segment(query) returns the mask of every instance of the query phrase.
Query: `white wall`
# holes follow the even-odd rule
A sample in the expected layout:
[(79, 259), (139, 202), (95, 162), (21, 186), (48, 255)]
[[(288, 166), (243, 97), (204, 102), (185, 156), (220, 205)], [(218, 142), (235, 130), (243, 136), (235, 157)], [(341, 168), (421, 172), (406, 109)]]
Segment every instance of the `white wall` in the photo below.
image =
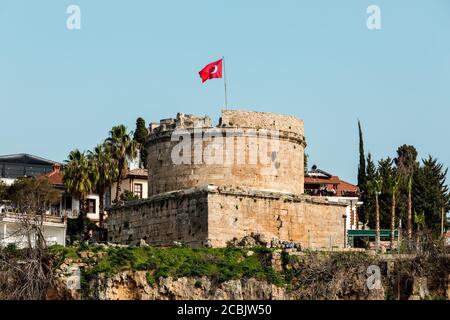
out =
[[(19, 234), (18, 230), (21, 222), (8, 221), (2, 220), (4, 221), (0, 221), (0, 245), (5, 246), (11, 243), (15, 243), (19, 247), (27, 247), (28, 243), (26, 235), (21, 232)], [(66, 225), (62, 223), (58, 224), (52, 223), (45, 223), (43, 227), (43, 233), (48, 245), (58, 244), (65, 246)], [(33, 247), (35, 244), (35, 240), (33, 235), (31, 239)]]
[[(92, 220), (99, 220), (99, 210), (100, 204), (99, 205), (100, 198), (99, 200), (99, 195), (95, 194), (91, 194), (87, 196), (87, 199), (92, 199), (96, 200), (96, 212), (94, 213), (88, 213), (88, 218)], [(74, 198), (72, 198), (72, 210), (77, 210), (77, 211), (79, 215), (80, 209), (80, 203), (78, 199)]]
[(8, 186), (11, 186), (16, 180), (17, 179), (7, 178), (0, 178), (0, 180)]

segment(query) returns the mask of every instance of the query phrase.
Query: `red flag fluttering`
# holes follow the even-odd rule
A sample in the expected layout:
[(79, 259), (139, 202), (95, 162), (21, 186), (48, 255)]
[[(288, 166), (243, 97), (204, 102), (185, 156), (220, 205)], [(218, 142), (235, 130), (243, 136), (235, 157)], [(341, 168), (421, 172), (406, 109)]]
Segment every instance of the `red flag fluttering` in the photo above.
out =
[(205, 66), (199, 73), (203, 83), (207, 81), (208, 80), (216, 78), (222, 78), (223, 63), (223, 59), (219, 60), (211, 63)]

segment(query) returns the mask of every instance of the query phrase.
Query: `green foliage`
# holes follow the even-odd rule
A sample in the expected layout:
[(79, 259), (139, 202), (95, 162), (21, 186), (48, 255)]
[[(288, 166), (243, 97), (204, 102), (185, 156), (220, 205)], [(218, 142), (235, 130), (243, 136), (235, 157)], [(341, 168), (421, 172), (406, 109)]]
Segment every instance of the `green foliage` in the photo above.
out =
[(443, 208), (445, 213), (450, 210), (450, 195), (446, 180), (447, 170), (444, 171), (443, 164), (441, 164), (435, 159), (430, 156), (427, 159), (423, 160), (423, 165), (419, 168), (417, 173), (414, 177), (413, 194), (414, 211), (420, 214), (424, 214), (424, 220), (423, 225), (434, 232), (436, 234), (440, 234), (442, 210)]
[(131, 133), (127, 133), (127, 128), (123, 125), (119, 125), (113, 127), (109, 133), (109, 137), (105, 141), (105, 145), (110, 150), (111, 156), (114, 160), (116, 164), (117, 168), (117, 176), (116, 180), (117, 186), (115, 203), (119, 201), (121, 182), (125, 177), (128, 166), (128, 159), (134, 159), (137, 155), (139, 147), (139, 143), (131, 138)]
[(145, 143), (145, 141), (148, 135), (148, 131), (146, 127), (145, 121), (143, 118), (139, 117), (136, 121), (136, 129), (134, 133), (134, 140), (135, 140), (139, 143)]
[(46, 177), (43, 176), (39, 177), (25, 177), (17, 179), (13, 185), (8, 189), (10, 199), (15, 207), (22, 213), (39, 214), (46, 212), (50, 205), (53, 204), (59, 200), (59, 194), (50, 181)]
[(370, 227), (374, 229), (375, 221), (375, 198), (374, 194), (370, 192), (367, 181), (372, 181), (378, 178), (378, 174), (377, 169), (373, 160), (372, 161), (372, 156), (369, 152), (367, 159), (367, 172), (365, 189), (362, 194), (363, 196), (363, 202), (362, 213), (365, 214), (365, 221), (368, 222)]
[[(360, 121), (358, 119), (359, 141), (359, 155), (358, 178), (358, 185), (361, 195), (361, 200), (365, 203), (367, 196), (368, 198), (367, 185), (367, 180), (366, 161), (364, 147), (363, 133)], [(360, 208), (360, 215), (367, 218), (367, 208), (364, 206)], [(369, 156), (370, 158), (370, 153)]]
[(154, 287), (155, 286), (157, 282), (155, 278), (152, 273), (153, 272), (147, 272), (146, 275), (146, 279), (148, 284), (152, 287)]
[(422, 229), (426, 228), (433, 231), (435, 235), (440, 235), (442, 210), (446, 213), (450, 210), (450, 193), (446, 181), (447, 170), (435, 159), (430, 156), (421, 163), (417, 162), (417, 151), (414, 146), (404, 145), (397, 149), (397, 158), (393, 159), (389, 158), (381, 159), (376, 167), (369, 152), (367, 160), (366, 175), (366, 185), (368, 189), (362, 194), (363, 206), (360, 211), (360, 215), (365, 214), (366, 219), (369, 223), (370, 228), (375, 229), (375, 204), (374, 181), (382, 180), (383, 182), (379, 191), (380, 219), (380, 226), (384, 229), (390, 228), (391, 216), (391, 207), (395, 191), (396, 205), (396, 227), (400, 218), (406, 226), (409, 200), (409, 194), (412, 193), (412, 211), (419, 220), (413, 222), (417, 227), (419, 223)]
[(309, 155), (305, 153), (304, 156), (304, 170), (305, 176), (307, 175), (308, 171), (308, 165)]
[(84, 152), (80, 152), (77, 148), (76, 150), (71, 151), (66, 162), (66, 164), (63, 169), (63, 177), (64, 183), (66, 190), (79, 199), (84, 200), (88, 194), (94, 191), (96, 182), (94, 176), (90, 161)]
[(7, 199), (8, 189), (8, 188), (4, 182), (0, 180), (0, 202), (1, 200), (5, 200)]
[(359, 140), (359, 156), (358, 177), (358, 185), (361, 191), (367, 190), (366, 189), (367, 176), (366, 167), (366, 161), (364, 147), (363, 133), (360, 121), (358, 119)]
[(9, 256), (15, 256), (17, 255), (19, 251), (15, 243), (10, 243), (6, 246), (5, 251)]
[(138, 200), (140, 198), (132, 192), (128, 190), (125, 190), (120, 196), (120, 200), (125, 202), (134, 200)]
[(136, 122), (136, 129), (134, 133), (134, 140), (139, 143), (140, 147), (140, 149), (141, 163), (144, 168), (147, 168), (147, 155), (148, 155), (146, 150), (145, 147), (146, 140), (149, 133), (147, 128), (146, 127), (145, 121), (143, 118), (139, 117)]
[(390, 229), (391, 225), (391, 212), (392, 196), (395, 184), (397, 174), (394, 165), (393, 167), (394, 161), (389, 157), (385, 159), (381, 159), (378, 163), (378, 173), (379, 179), (383, 180), (383, 183), (379, 197), (380, 211), (380, 227), (383, 229)]
[(404, 145), (399, 147), (397, 151), (397, 158), (395, 159), (395, 163), (399, 174), (404, 176), (408, 176), (412, 175), (417, 168), (418, 164), (416, 160), (418, 155), (417, 151), (414, 146), (408, 145)]
[(202, 286), (202, 281), (200, 280), (198, 280), (196, 281), (194, 286), (197, 288), (201, 288)]
[[(125, 270), (146, 271), (146, 278), (149, 285), (154, 285), (160, 277), (171, 277), (175, 278), (190, 277), (200, 278), (204, 276), (209, 277), (220, 283), (235, 279), (246, 278), (255, 278), (268, 281), (270, 283), (281, 286), (287, 282), (283, 273), (276, 272), (269, 266), (267, 257), (273, 251), (266, 248), (255, 248), (251, 250), (256, 254), (247, 257), (248, 250), (237, 248), (205, 248), (195, 249), (183, 247), (169, 248), (141, 247), (132, 247), (106, 249), (106, 254), (101, 258), (89, 269), (83, 270), (84, 278), (87, 282), (94, 276), (101, 273), (110, 276)], [(88, 246), (81, 248), (66, 248), (58, 246), (52, 246), (50, 252), (60, 264), (66, 258), (77, 259), (81, 251), (87, 251), (100, 250), (99, 247)]]

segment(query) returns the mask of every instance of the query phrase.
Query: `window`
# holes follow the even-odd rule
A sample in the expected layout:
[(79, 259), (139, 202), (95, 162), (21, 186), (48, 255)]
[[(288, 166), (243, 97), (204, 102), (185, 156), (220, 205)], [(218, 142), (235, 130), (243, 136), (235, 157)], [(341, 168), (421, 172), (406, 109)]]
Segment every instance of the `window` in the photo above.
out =
[(96, 200), (94, 199), (89, 199), (87, 200), (88, 202), (88, 212), (91, 213), (96, 213)]
[(72, 197), (66, 195), (64, 199), (64, 209), (67, 210), (71, 210), (72, 208)]
[(136, 197), (137, 195), (139, 199), (142, 199), (142, 193), (143, 185), (141, 184), (134, 184), (134, 194)]

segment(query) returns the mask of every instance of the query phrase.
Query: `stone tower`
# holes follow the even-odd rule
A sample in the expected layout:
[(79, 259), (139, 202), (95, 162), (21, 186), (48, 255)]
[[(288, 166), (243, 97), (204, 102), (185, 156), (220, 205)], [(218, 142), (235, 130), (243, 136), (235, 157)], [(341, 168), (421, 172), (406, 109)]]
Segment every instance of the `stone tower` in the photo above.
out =
[(129, 203), (111, 210), (108, 221), (110, 241), (125, 243), (138, 242), (141, 238), (154, 245), (172, 245), (174, 241), (193, 246), (226, 246), (228, 241), (257, 233), (269, 239), (296, 242), (305, 247), (314, 248), (342, 247), (345, 242), (345, 205), (331, 203), (324, 199), (304, 195), (304, 150), (306, 146), (303, 121), (294, 117), (262, 112), (224, 110), (218, 124), (214, 128), (210, 117), (199, 117), (179, 113), (175, 119), (165, 119), (151, 125), (147, 143), (149, 176), (149, 198)]
[[(149, 196), (171, 191), (182, 190), (209, 185), (253, 188), (261, 190), (269, 190), (290, 193), (300, 195), (304, 193), (304, 156), (305, 142), (303, 121), (290, 116), (285, 116), (269, 113), (225, 110), (222, 114), (218, 127), (212, 128), (211, 120), (207, 117), (200, 118), (179, 113), (175, 119), (162, 120), (159, 125), (152, 125), (151, 132), (147, 145), (149, 176)], [(181, 140), (190, 140), (190, 147), (188, 158), (181, 164), (173, 160), (174, 155)], [(186, 143), (185, 151), (189, 147)]]

